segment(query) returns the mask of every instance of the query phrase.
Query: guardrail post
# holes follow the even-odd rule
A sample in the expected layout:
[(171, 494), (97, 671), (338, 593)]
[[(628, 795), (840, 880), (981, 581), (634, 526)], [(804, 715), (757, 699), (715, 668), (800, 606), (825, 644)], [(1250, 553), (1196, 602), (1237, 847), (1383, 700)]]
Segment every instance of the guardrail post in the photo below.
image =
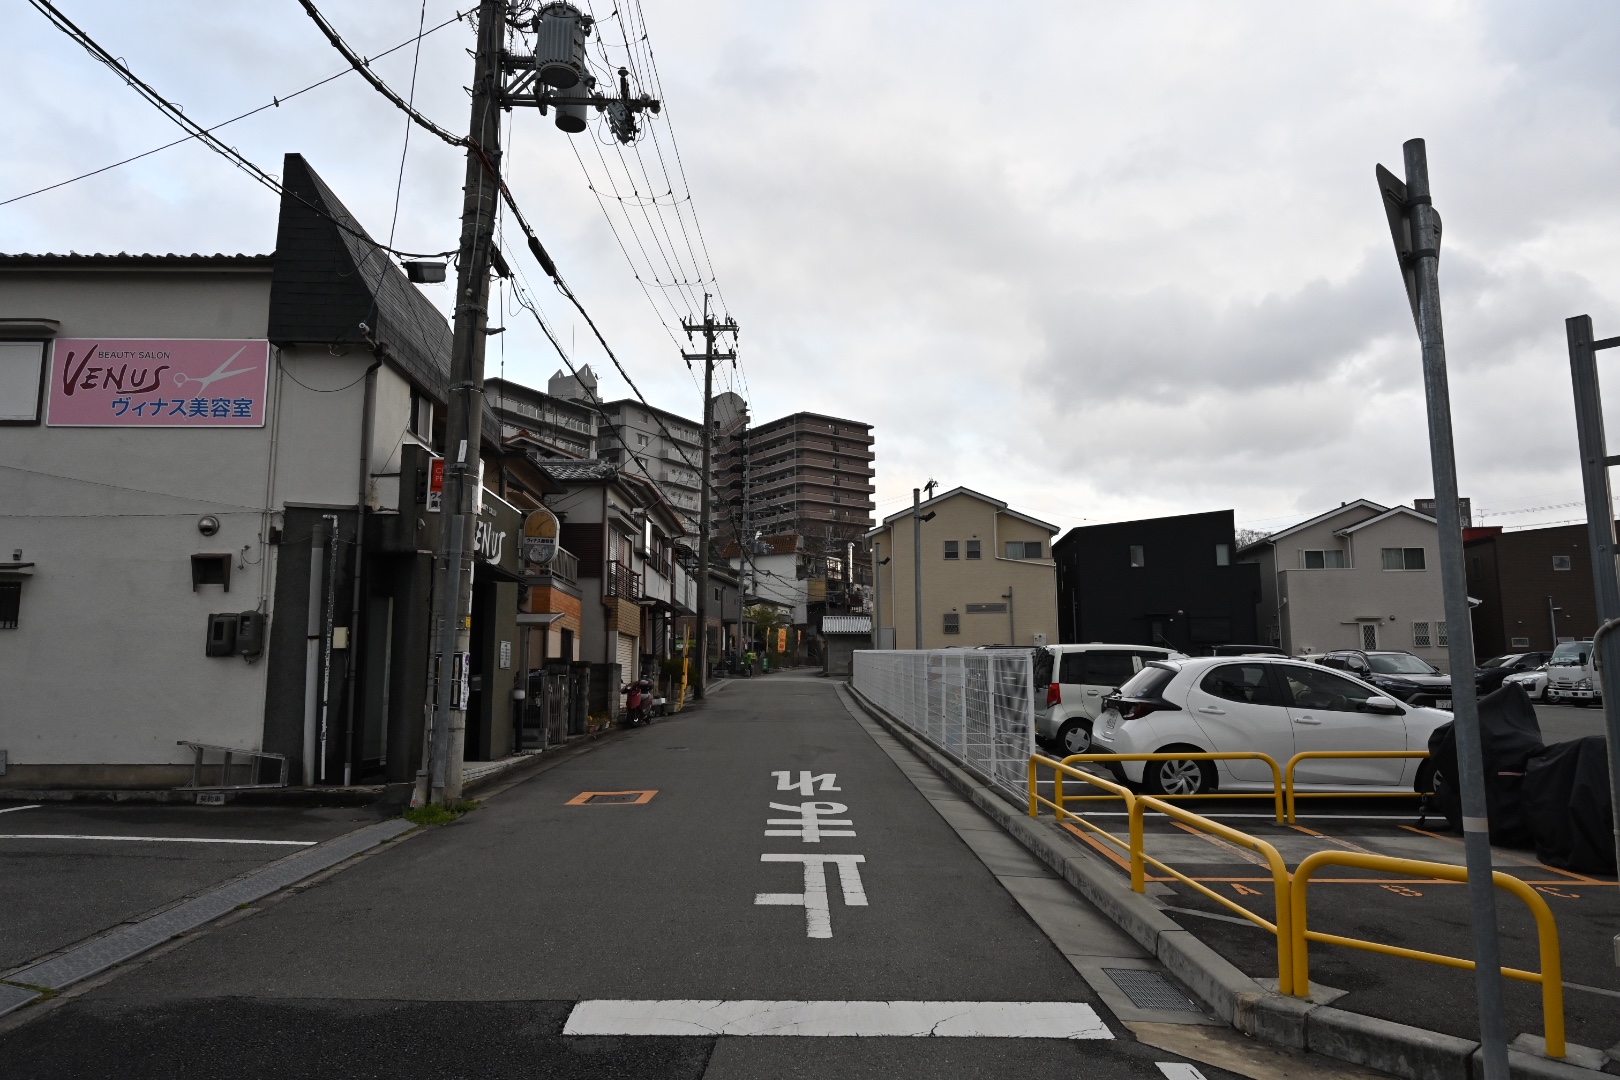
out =
[(1128, 793), (1126, 798), (1129, 826), (1131, 887), (1134, 892), (1145, 893), (1144, 820), (1144, 808), (1138, 799)]
[(1028, 770), (1028, 815), (1032, 818), (1039, 817), (1037, 798), (1037, 757), (1032, 754), (1029, 759)]

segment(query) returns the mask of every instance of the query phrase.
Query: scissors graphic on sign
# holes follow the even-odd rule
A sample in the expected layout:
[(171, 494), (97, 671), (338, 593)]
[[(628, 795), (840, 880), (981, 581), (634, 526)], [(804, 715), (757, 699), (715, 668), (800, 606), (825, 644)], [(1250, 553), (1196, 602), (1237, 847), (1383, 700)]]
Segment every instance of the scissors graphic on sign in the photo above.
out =
[(177, 387), (184, 387), (187, 383), (194, 382), (199, 383), (199, 390), (205, 390), (214, 382), (254, 370), (253, 367), (231, 371), (224, 370), (247, 348), (244, 346), (217, 367), (212, 374), (198, 378), (190, 377), (183, 373), (177, 372), (174, 376)]

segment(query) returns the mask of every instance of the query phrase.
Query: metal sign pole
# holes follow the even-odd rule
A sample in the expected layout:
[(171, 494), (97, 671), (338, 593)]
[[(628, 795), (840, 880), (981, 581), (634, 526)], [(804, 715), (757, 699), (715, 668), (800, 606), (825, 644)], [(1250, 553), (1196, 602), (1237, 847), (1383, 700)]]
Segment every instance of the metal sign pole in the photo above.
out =
[[(1620, 688), (1620, 638), (1607, 623), (1620, 618), (1620, 576), (1616, 563), (1616, 539), (1609, 468), (1614, 463), (1607, 454), (1595, 351), (1620, 345), (1620, 339), (1595, 340), (1590, 316), (1582, 315), (1565, 320), (1572, 374), (1577, 430), (1599, 623), (1603, 625), (1594, 642), (1594, 665), (1607, 682), (1601, 693), (1606, 725), (1611, 804), (1615, 809), (1615, 847), (1620, 859), (1620, 695), (1611, 691), (1611, 686)], [(1614, 963), (1620, 967), (1620, 934), (1614, 938)]]
[(1424, 141), (1416, 138), (1403, 144), (1406, 179), (1404, 187), (1380, 167), (1379, 180), (1421, 341), (1444, 605), (1447, 620), (1458, 777), (1464, 835), (1470, 917), (1474, 941), (1476, 992), (1485, 1080), (1509, 1080), (1502, 998), (1502, 981), (1488, 815), (1476, 694), (1472, 675), (1475, 659), (1467, 592), (1438, 277), (1441, 222), (1432, 205)]

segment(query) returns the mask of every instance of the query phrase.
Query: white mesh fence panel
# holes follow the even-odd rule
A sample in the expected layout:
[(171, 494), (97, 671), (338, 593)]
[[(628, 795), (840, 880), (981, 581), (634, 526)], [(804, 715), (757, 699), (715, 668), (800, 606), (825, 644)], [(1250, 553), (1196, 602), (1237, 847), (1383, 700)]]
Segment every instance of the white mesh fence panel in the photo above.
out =
[(1034, 658), (1030, 649), (992, 649), (988, 650), (886, 651), (857, 651), (854, 655), (853, 684), (863, 695), (924, 740), (1020, 800), (1026, 795), (1028, 757), (1034, 752)]

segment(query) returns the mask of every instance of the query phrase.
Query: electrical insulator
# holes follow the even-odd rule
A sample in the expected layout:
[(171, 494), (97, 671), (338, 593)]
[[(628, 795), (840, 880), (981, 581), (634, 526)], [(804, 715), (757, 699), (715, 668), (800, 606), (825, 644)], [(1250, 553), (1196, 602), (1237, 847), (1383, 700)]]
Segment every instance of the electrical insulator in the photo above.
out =
[(589, 99), (594, 92), (595, 78), (587, 74), (581, 81), (569, 90), (559, 94), (556, 103), (556, 112), (555, 123), (556, 127), (566, 133), (577, 134), (586, 130)]
[(585, 41), (590, 32), (591, 20), (569, 3), (550, 3), (541, 8), (535, 18), (536, 47), (535, 60), (537, 75), (540, 82), (558, 89), (574, 88), (585, 76)]

